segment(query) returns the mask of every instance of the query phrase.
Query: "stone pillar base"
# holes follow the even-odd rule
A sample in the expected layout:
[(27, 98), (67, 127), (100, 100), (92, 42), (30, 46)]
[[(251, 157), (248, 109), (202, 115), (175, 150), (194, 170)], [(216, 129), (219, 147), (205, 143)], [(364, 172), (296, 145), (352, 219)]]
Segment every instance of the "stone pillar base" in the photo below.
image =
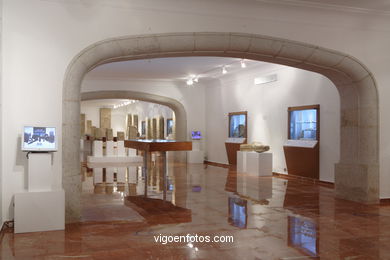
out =
[(379, 166), (377, 164), (375, 165), (359, 164), (339, 163), (335, 165), (335, 187), (336, 197), (339, 198), (359, 202), (371, 204), (379, 203), (379, 178), (378, 174), (379, 170)]

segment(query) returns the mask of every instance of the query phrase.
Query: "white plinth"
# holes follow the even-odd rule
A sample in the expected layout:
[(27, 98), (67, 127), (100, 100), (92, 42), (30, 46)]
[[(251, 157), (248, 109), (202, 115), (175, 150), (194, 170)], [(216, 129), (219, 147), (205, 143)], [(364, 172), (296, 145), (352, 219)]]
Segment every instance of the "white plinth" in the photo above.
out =
[(124, 141), (117, 141), (117, 156), (126, 156), (125, 146), (124, 145)]
[(106, 176), (105, 182), (108, 183), (113, 183), (114, 181), (114, 176), (115, 168), (106, 168), (106, 172), (105, 176)]
[(102, 157), (103, 155), (103, 142), (98, 140), (94, 140), (96, 141), (93, 141), (93, 145), (92, 154), (94, 157)]
[(192, 143), (192, 151), (200, 151), (201, 149), (201, 141), (199, 140), (193, 140)]
[(35, 191), (51, 191), (52, 183), (52, 153), (30, 153), (28, 161), (28, 191), (32, 192)]
[(244, 173), (246, 172), (246, 156), (247, 152), (237, 151), (237, 172)]
[[(137, 167), (128, 167), (128, 183), (133, 183), (133, 184), (137, 183)], [(140, 173), (140, 177), (142, 178), (142, 176)], [(141, 184), (141, 181), (140, 182)]]
[(93, 168), (93, 174), (94, 184), (101, 183), (103, 183), (103, 169), (101, 168)]
[(136, 149), (128, 148), (128, 156), (137, 156), (136, 152), (138, 151)]
[(125, 183), (126, 181), (126, 167), (118, 167), (117, 170), (117, 183)]
[(106, 156), (114, 156), (114, 142), (112, 141), (107, 141), (106, 144)]
[(237, 176), (237, 193), (255, 200), (261, 200), (268, 199), (272, 198), (272, 185), (273, 179), (270, 177), (255, 178), (252, 176), (240, 174), (238, 175)]
[(251, 175), (260, 176), (272, 176), (272, 153), (263, 153), (251, 152), (247, 152), (246, 157), (246, 172)]
[(142, 165), (143, 159), (143, 157), (141, 156), (133, 156), (129, 157), (123, 156), (125, 157), (113, 156), (104, 156), (102, 157), (88, 156), (87, 159), (88, 166), (90, 164), (99, 164), (118, 163), (123, 163), (136, 166), (141, 165)]
[(33, 192), (16, 193), (14, 198), (15, 204), (15, 227), (14, 232), (17, 233), (36, 232), (41, 231), (64, 230), (65, 226), (65, 194), (63, 190), (57, 191)]
[(195, 151), (187, 151), (187, 162), (190, 163), (204, 163), (204, 152), (202, 151), (197, 150)]

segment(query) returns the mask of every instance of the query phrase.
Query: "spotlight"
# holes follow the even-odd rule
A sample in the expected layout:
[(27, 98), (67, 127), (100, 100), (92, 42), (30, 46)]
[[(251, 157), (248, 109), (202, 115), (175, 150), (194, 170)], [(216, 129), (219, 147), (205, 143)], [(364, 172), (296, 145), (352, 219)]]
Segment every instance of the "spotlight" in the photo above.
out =
[(241, 68), (246, 68), (246, 64), (244, 60), (241, 60)]
[(226, 67), (225, 69), (225, 65), (222, 69), (222, 74), (226, 74), (227, 72)]
[(193, 79), (188, 79), (186, 83), (188, 86), (194, 85), (193, 84)]
[(195, 77), (193, 81), (197, 83), (199, 79), (197, 76), (196, 79)]

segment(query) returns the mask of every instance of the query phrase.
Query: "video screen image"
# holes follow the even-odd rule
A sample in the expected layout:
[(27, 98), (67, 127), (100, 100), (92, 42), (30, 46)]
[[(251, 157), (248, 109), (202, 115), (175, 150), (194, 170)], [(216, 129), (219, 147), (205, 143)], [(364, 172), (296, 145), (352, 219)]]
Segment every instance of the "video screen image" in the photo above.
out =
[(48, 150), (55, 150), (56, 148), (56, 137), (55, 128), (53, 127), (24, 127), (24, 134), (23, 139), (22, 150), (34, 151), (35, 150), (43, 151)]
[(202, 138), (201, 133), (201, 131), (192, 131), (192, 139), (197, 140), (201, 139)]

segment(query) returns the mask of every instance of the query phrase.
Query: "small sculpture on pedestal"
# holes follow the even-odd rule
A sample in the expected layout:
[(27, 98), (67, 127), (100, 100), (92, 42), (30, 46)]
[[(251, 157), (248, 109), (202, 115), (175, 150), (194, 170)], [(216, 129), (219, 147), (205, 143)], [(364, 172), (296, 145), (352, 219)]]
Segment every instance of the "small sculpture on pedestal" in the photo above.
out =
[(250, 144), (241, 144), (240, 147), (240, 151), (254, 151), (260, 153), (268, 151), (270, 148), (270, 146), (266, 145), (264, 145), (260, 142), (253, 142)]

